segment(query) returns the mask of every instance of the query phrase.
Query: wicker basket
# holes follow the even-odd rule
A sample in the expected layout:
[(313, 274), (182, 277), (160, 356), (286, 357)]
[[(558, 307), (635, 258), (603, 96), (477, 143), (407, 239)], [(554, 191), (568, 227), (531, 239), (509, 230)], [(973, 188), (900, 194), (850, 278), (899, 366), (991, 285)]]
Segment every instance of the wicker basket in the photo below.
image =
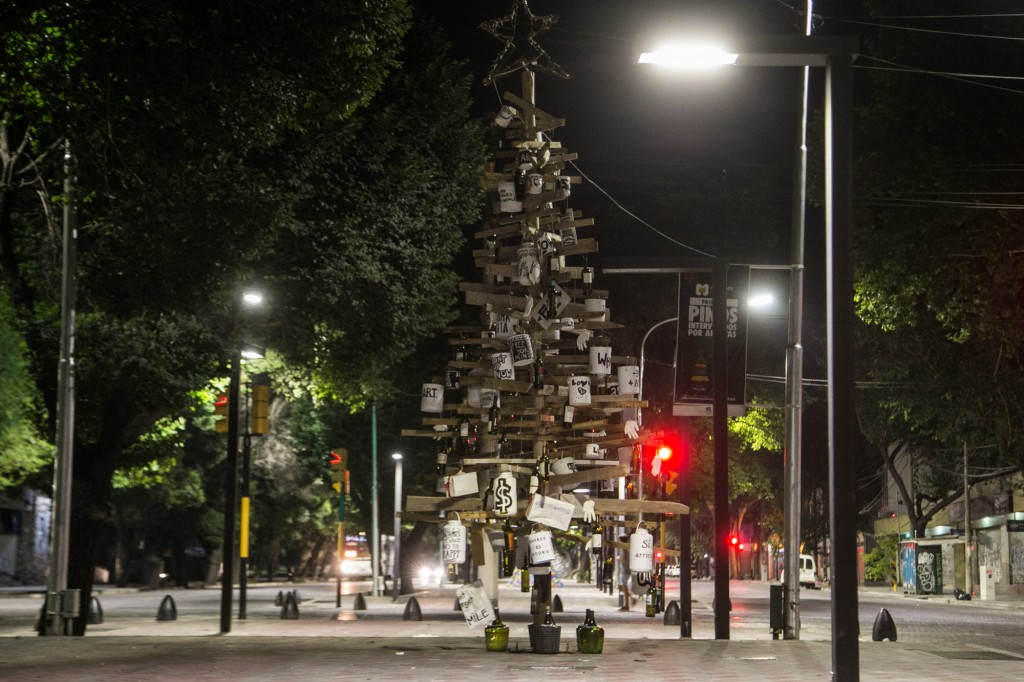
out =
[(551, 626), (528, 624), (530, 644), (534, 653), (545, 654), (557, 654), (559, 650), (561, 626), (557, 625)]

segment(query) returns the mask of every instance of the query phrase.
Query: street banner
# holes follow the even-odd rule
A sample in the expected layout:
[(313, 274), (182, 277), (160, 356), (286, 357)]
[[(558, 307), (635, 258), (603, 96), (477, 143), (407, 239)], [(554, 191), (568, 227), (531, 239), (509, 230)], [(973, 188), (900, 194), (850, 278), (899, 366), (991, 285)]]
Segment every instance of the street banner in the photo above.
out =
[[(679, 360), (677, 368), (673, 414), (679, 416), (711, 416), (714, 391), (713, 315), (712, 271), (685, 273), (680, 280), (679, 303)], [(728, 377), (727, 396), (730, 417), (745, 414), (744, 388), (746, 369), (747, 295), (749, 268), (732, 266), (728, 270), (727, 317), (726, 321)]]

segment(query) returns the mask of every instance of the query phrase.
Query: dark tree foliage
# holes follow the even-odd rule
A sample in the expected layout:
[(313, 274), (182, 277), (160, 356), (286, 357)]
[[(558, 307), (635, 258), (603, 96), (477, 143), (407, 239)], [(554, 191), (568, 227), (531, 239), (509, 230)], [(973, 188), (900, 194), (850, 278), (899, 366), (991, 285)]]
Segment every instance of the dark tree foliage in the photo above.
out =
[[(402, 39), (414, 20), (405, 0), (302, 2), (127, 2), (99, 1), (23, 3), (2, 11), (0, 113), (4, 144), (0, 196), (0, 275), (11, 299), (13, 324), (26, 341), (31, 371), (53, 416), (59, 324), (62, 152), (66, 138), (77, 161), (77, 195), (80, 206), (76, 437), (70, 582), (88, 603), (94, 554), (109, 513), (112, 477), (126, 449), (164, 416), (188, 408), (189, 393), (223, 372), (230, 349), (242, 339), (264, 342), (319, 377), (321, 390), (349, 400), (363, 392), (385, 393), (388, 370), (446, 321), (455, 286), (445, 269), (460, 241), (459, 227), (477, 211), (476, 170), (481, 156), (478, 130), (466, 122), (466, 87), (431, 29), (415, 31), (404, 53)], [(267, 289), (267, 307), (256, 317), (242, 317), (236, 303), (242, 284), (260, 281)]]

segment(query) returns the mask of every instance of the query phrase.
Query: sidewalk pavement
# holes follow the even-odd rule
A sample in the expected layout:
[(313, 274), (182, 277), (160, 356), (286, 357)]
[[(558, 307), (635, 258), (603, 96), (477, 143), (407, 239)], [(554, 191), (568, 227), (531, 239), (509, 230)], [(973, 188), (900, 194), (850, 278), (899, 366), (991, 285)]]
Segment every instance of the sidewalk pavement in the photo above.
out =
[[(532, 654), (527, 636), (528, 594), (504, 585), (499, 594), (503, 620), (511, 627), (509, 652), (485, 652), (482, 629), (470, 629), (454, 606), (454, 587), (415, 594), (424, 620), (402, 620), (407, 598), (392, 602), (390, 597), (368, 597), (366, 611), (353, 611), (353, 596), (343, 597), (341, 610), (334, 607), (333, 587), (298, 584), (300, 599), (298, 620), (283, 620), (273, 602), (280, 585), (250, 590), (249, 620), (233, 622), (230, 634), (220, 635), (217, 617), (188, 615), (180, 604), (178, 620), (160, 623), (152, 610), (135, 618), (108, 618), (104, 624), (89, 626), (87, 637), (0, 636), (0, 670), (5, 680), (149, 680), (184, 679), (194, 682), (233, 680), (466, 680), (499, 679), (508, 681), (545, 679), (630, 680), (792, 681), (829, 680), (832, 676), (831, 633), (827, 627), (802, 627), (800, 641), (772, 640), (764, 620), (748, 622), (735, 614), (730, 618), (730, 640), (715, 640), (711, 604), (694, 601), (693, 638), (680, 639), (679, 626), (663, 625), (663, 617), (645, 618), (642, 610), (619, 611), (617, 597), (568, 580), (555, 588), (565, 610), (553, 615), (562, 628), (559, 655)], [(958, 650), (949, 642), (874, 642), (862, 623), (858, 644), (860, 679), (893, 681), (946, 680), (989, 682), (1019, 679), (1024, 657), (979, 647)], [(603, 655), (586, 655), (576, 652), (574, 631), (586, 608), (594, 609), (607, 634)], [(182, 604), (188, 595), (208, 589), (173, 592)]]

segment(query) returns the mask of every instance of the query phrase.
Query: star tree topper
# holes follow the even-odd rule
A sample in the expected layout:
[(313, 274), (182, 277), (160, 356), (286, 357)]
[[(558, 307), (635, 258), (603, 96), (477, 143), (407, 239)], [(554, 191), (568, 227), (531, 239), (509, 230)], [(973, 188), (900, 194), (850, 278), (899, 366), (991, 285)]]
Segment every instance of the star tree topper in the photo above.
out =
[[(531, 69), (568, 79), (569, 75), (556, 63), (536, 41), (536, 38), (548, 30), (558, 19), (556, 15), (537, 16), (533, 15), (526, 0), (514, 0), (511, 15), (485, 22), (479, 26), (504, 43), (504, 48), (496, 59), (484, 80), (484, 84), (489, 84), (498, 79), (525, 69)], [(522, 49), (517, 51), (517, 37)]]

